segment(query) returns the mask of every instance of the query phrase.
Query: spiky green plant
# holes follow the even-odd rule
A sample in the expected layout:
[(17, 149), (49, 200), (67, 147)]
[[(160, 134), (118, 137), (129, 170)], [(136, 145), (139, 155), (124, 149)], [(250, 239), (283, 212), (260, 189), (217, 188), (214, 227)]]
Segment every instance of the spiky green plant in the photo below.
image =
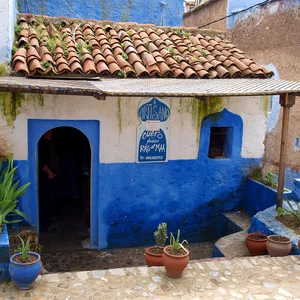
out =
[(166, 242), (168, 236), (167, 235), (167, 224), (164, 222), (158, 225), (157, 229), (154, 233), (155, 241), (157, 246), (161, 246), (162, 248)]
[(2, 226), (5, 224), (16, 223), (21, 221), (21, 219), (11, 219), (7, 220), (7, 216), (15, 216), (17, 215), (27, 219), (27, 216), (17, 208), (18, 201), (19, 197), (23, 195), (30, 183), (27, 183), (19, 187), (20, 180), (16, 180), (16, 173), (18, 167), (14, 167), (13, 158), (11, 152), (8, 155), (8, 165), (2, 170), (2, 161), (0, 161), (0, 232), (2, 232)]
[(173, 251), (178, 252), (179, 252), (180, 249), (182, 249), (187, 252), (186, 248), (182, 245), (185, 243), (188, 244), (187, 240), (182, 240), (184, 241), (180, 242), (180, 229), (178, 229), (177, 235), (176, 239), (172, 232), (170, 234), (170, 244)]

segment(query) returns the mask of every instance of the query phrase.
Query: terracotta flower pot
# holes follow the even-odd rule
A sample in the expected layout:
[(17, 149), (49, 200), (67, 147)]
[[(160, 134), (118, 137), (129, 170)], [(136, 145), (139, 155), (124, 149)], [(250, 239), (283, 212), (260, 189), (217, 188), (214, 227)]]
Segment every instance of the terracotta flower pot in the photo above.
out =
[(263, 255), (266, 253), (266, 249), (267, 235), (261, 233), (255, 232), (257, 233), (253, 233), (247, 234), (246, 239), (246, 247), (247, 247), (249, 251), (251, 256)]
[(289, 254), (292, 248), (292, 244), (290, 238), (284, 236), (278, 235), (271, 235), (269, 236), (268, 237), (267, 242), (266, 244), (269, 255), (274, 257), (277, 256), (285, 256)]
[(146, 247), (145, 259), (149, 267), (154, 266), (163, 266), (162, 256), (163, 254), (163, 247), (155, 246), (147, 248)]
[(181, 276), (189, 261), (189, 251), (187, 248), (185, 253), (179, 255), (175, 255), (168, 252), (171, 246), (167, 246), (164, 248), (163, 259), (163, 264), (165, 267), (168, 276), (173, 278), (177, 278)]

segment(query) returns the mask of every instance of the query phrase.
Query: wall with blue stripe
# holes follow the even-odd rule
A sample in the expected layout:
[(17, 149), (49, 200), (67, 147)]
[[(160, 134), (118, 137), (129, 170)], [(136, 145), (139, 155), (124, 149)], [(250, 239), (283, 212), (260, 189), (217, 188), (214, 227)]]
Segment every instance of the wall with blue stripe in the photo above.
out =
[[(256, 158), (241, 158), (243, 127), (242, 118), (224, 109), (221, 112), (209, 115), (202, 121), (199, 151), (197, 159), (180, 160), (171, 160), (166, 163), (136, 164), (132, 162), (124, 163), (101, 163), (97, 157), (92, 161), (94, 170), (99, 170), (93, 175), (92, 188), (93, 199), (92, 208), (92, 239), (97, 244), (93, 245), (98, 248), (150, 245), (154, 243), (153, 233), (159, 222), (166, 222), (170, 231), (175, 232), (181, 228), (182, 238), (192, 242), (210, 240), (216, 238), (216, 228), (222, 212), (242, 209), (241, 188), (251, 168), (260, 165), (262, 159)], [(67, 124), (84, 132), (90, 139), (92, 152), (95, 146), (100, 131), (91, 129), (94, 126), (88, 126), (88, 121), (35, 120), (36, 124), (29, 126), (29, 143), (35, 144), (43, 132), (49, 127), (63, 126)], [(208, 149), (211, 126), (229, 126), (233, 128), (232, 139), (233, 152), (229, 158), (214, 159), (208, 158)], [(30, 216), (29, 223), (36, 226), (37, 216), (36, 197), (31, 193), (35, 186), (31, 186), (28, 193), (21, 199), (20, 206), (22, 210)], [(21, 178), (21, 184), (30, 181), (32, 169), (32, 162), (24, 160), (16, 160)]]

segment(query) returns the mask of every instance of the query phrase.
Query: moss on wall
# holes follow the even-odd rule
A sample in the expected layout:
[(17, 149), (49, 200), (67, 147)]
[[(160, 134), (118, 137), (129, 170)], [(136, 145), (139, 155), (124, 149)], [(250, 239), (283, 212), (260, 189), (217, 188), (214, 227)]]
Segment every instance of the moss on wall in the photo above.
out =
[(10, 72), (9, 68), (8, 63), (4, 63), (0, 64), (0, 76), (7, 76), (11, 73)]
[(119, 132), (119, 136), (122, 132), (122, 127), (121, 112), (121, 97), (118, 97), (117, 102), (117, 116), (118, 124)]
[(12, 126), (14, 121), (15, 121), (17, 116), (19, 113), (20, 109), (22, 106), (22, 102), (24, 102), (25, 98), (24, 94), (22, 93), (11, 93), (1, 92), (0, 95), (1, 110), (2, 114), (5, 118), (6, 119), (7, 125)]
[(224, 108), (223, 101), (222, 97), (211, 97), (209, 101), (204, 101), (193, 98), (191, 102), (192, 108), (192, 125), (197, 131), (197, 144), (199, 143), (201, 124), (204, 117), (211, 114), (218, 112), (219, 112)]
[(29, 101), (33, 104), (35, 108), (37, 108), (36, 103), (43, 108), (44, 104), (44, 95), (42, 94), (30, 94), (26, 96), (22, 93), (11, 93), (1, 92), (0, 94), (0, 98), (1, 112), (2, 114), (5, 118), (7, 125), (12, 126), (18, 115), (22, 106), (25, 101)]
[(270, 96), (264, 96), (263, 103), (264, 107), (263, 108), (265, 116), (267, 117), (269, 109), (269, 105), (271, 100)]

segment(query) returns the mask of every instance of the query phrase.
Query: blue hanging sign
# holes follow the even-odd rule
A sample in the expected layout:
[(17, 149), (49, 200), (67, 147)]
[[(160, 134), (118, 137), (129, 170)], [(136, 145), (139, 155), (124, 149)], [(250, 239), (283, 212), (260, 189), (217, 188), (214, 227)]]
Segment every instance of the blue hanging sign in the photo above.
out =
[(170, 113), (170, 109), (167, 105), (156, 98), (153, 98), (149, 101), (144, 103), (145, 100), (141, 102), (141, 103), (138, 109), (138, 116), (141, 122), (151, 121), (155, 121), (166, 122), (169, 117)]
[(138, 116), (141, 122), (137, 129), (137, 155), (136, 162), (140, 163), (147, 162), (168, 162), (168, 150), (167, 148), (169, 132), (166, 122), (170, 115), (170, 110), (169, 106), (160, 100), (156, 98), (152, 98), (150, 101), (146, 99), (142, 100), (139, 106), (138, 111)]
[(149, 131), (141, 127), (141, 133), (139, 138), (138, 151), (138, 156), (137, 158), (138, 162), (162, 162), (167, 161), (167, 140), (166, 136), (168, 135), (164, 128), (157, 131)]

